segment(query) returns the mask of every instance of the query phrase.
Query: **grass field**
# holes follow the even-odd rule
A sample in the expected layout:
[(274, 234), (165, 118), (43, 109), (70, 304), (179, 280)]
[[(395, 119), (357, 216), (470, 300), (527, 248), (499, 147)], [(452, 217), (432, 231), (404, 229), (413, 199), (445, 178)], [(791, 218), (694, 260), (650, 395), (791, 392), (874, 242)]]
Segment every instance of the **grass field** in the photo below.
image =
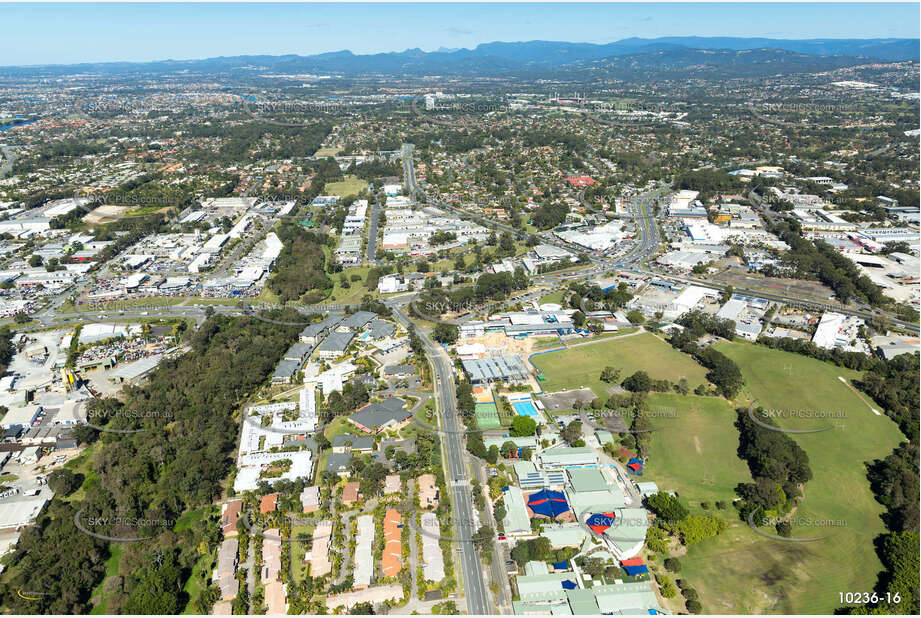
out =
[(532, 357), (533, 364), (544, 373), (547, 379), (543, 384), (544, 391), (553, 392), (584, 387), (591, 388), (601, 399), (607, 399), (607, 384), (600, 381), (600, 374), (605, 365), (621, 369), (621, 380), (637, 371), (644, 370), (653, 378), (676, 381), (685, 376), (691, 389), (704, 382), (706, 371), (688, 356), (675, 350), (668, 344), (650, 333), (638, 335), (575, 347), (562, 351), (548, 353)]
[(336, 147), (322, 147), (315, 152), (313, 156), (316, 157), (329, 157), (338, 155), (342, 148)]
[(736, 414), (732, 405), (721, 398), (661, 393), (650, 394), (650, 412), (652, 425), (657, 430), (652, 433), (650, 454), (646, 462), (643, 480), (654, 480), (661, 490), (677, 490), (682, 499), (695, 506), (702, 501), (732, 500), (735, 496), (734, 487), (740, 482), (750, 481), (751, 477), (746, 464), (737, 457), (738, 431), (733, 425)]
[(357, 195), (363, 190), (367, 190), (369, 186), (368, 182), (359, 178), (351, 176), (345, 176), (343, 181), (326, 183), (324, 190), (325, 195), (335, 195), (343, 197), (350, 195)]
[[(830, 421), (781, 417), (776, 420), (782, 427), (804, 429), (831, 423), (833, 430), (792, 436), (808, 454), (814, 478), (806, 484), (806, 496), (795, 515), (802, 524), (794, 527), (793, 537), (828, 537), (819, 541), (799, 543), (772, 540), (756, 534), (737, 518), (725, 534), (694, 547), (682, 560), (682, 575), (699, 590), (705, 613), (831, 613), (839, 604), (839, 591), (872, 591), (881, 564), (873, 551), (873, 538), (884, 530), (878, 515), (884, 510), (871, 495), (863, 462), (888, 455), (901, 438), (896, 425), (885, 416), (877, 416), (837, 378), (856, 378), (857, 373), (794, 354), (743, 343), (719, 343), (717, 349), (739, 363), (746, 381), (745, 392), (739, 397), (738, 406), (757, 398), (757, 405), (774, 410), (806, 410), (844, 413), (844, 417)], [(737, 435), (729, 450), (735, 450)]]
[[(365, 286), (370, 268), (366, 266), (358, 266), (344, 269), (339, 273), (329, 275), (334, 284), (333, 288), (327, 301), (343, 304), (354, 303), (360, 303), (363, 296), (376, 292), (376, 287), (374, 290), (370, 290)], [(349, 285), (348, 289), (341, 285), (341, 275), (345, 275)], [(356, 281), (351, 280), (356, 275), (362, 279)]]
[(539, 304), (552, 303), (558, 304), (562, 304), (565, 296), (565, 291), (556, 291), (543, 296), (539, 300)]

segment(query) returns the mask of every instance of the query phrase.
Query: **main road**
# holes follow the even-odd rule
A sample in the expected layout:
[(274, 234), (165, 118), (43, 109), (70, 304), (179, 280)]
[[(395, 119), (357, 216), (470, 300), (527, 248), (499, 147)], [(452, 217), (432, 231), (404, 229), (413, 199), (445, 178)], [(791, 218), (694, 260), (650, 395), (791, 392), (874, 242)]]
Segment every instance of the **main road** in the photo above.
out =
[[(434, 380), (438, 393), (446, 457), (446, 483), (451, 493), (454, 519), (452, 529), (452, 535), (458, 547), (468, 614), (490, 614), (490, 598), (483, 580), (483, 568), (473, 541), (474, 530), (473, 501), (465, 461), (463, 438), (464, 434), (457, 413), (453, 364), (445, 351), (431, 340), (426, 334), (416, 329), (435, 370)], [(408, 317), (398, 305), (392, 305), (394, 315), (408, 330), (412, 325)]]

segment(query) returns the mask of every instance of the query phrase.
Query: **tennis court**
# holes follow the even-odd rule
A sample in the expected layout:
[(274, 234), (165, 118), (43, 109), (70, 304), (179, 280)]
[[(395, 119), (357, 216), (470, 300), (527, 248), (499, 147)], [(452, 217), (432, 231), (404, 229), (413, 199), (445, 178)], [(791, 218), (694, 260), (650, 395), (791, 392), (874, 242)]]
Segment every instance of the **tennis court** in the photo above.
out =
[(475, 413), (478, 427), (481, 429), (496, 428), (501, 427), (498, 410), (494, 403), (475, 403)]

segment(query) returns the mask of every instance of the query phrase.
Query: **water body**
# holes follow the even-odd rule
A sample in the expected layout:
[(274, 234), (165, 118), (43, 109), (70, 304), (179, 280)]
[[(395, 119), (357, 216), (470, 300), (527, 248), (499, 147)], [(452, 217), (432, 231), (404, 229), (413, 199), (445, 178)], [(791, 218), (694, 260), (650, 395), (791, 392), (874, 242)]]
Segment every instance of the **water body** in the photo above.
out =
[(22, 120), (18, 119), (14, 119), (14, 122), (6, 124), (0, 124), (0, 131), (5, 131), (11, 129), (15, 127), (28, 125), (36, 122), (40, 119), (36, 119)]

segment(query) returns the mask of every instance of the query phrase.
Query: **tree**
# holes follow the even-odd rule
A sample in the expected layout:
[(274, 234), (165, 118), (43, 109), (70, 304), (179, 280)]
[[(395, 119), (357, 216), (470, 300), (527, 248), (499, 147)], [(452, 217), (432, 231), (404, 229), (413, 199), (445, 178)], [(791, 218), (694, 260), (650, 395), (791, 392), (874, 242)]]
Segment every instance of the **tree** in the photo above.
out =
[(607, 366), (602, 370), (600, 378), (602, 382), (609, 383), (613, 383), (619, 381), (621, 370), (610, 366)]
[(534, 419), (528, 416), (516, 416), (512, 422), (510, 433), (513, 437), (535, 436), (537, 425)]
[(678, 499), (670, 494), (661, 491), (647, 498), (647, 504), (659, 518), (664, 520), (669, 525), (673, 525), (688, 517), (689, 513), (688, 509), (680, 503)]
[(572, 314), (571, 318), (573, 322), (576, 327), (580, 328), (584, 325), (585, 321), (585, 315), (582, 311), (578, 310)]
[(499, 244), (499, 247), (502, 252), (507, 255), (513, 255), (515, 251), (515, 244), (514, 239), (509, 232), (506, 231), (502, 233)]
[(681, 568), (681, 564), (678, 558), (671, 557), (664, 559), (664, 565), (667, 570), (675, 573), (679, 572)]
[(506, 441), (501, 446), (499, 450), (501, 454), (504, 458), (510, 458), (518, 453), (518, 447), (514, 442), (510, 441)]
[(483, 525), (474, 534), (472, 539), (476, 548), (487, 563), (488, 563), (492, 555), (494, 532), (489, 526)]
[(43, 261), (42, 257), (37, 254), (33, 254), (28, 261), (29, 266), (34, 267), (38, 267), (42, 265)]
[(636, 310), (632, 310), (627, 313), (627, 317), (630, 322), (634, 324), (641, 324), (646, 321), (645, 316), (640, 312)]
[(507, 513), (506, 509), (504, 505), (504, 500), (499, 500), (494, 503), (493, 512), (494, 519), (497, 523), (501, 523), (505, 517)]
[(571, 445), (576, 441), (582, 439), (582, 423), (579, 421), (571, 421), (561, 432), (561, 436), (567, 443)]
[(182, 609), (181, 600), (181, 594), (183, 582), (181, 570), (172, 552), (162, 557), (159, 563), (151, 557), (149, 565), (142, 568), (131, 577), (134, 582), (125, 607), (126, 613), (143, 614), (176, 614)]
[(56, 495), (67, 496), (80, 487), (83, 481), (82, 475), (79, 475), (66, 468), (62, 468), (52, 472), (48, 477), (48, 485)]
[(626, 390), (637, 393), (644, 392), (648, 392), (652, 387), (652, 380), (645, 371), (638, 371), (623, 381), (622, 385)]
[(375, 614), (372, 603), (368, 602), (362, 602), (354, 605), (350, 608), (348, 613), (351, 615), (373, 615)]
[(689, 515), (678, 523), (677, 529), (682, 541), (686, 546), (690, 546), (710, 537), (716, 536), (728, 528), (728, 523), (724, 520), (711, 515), (705, 516), (693, 515)]
[(433, 339), (438, 342), (444, 344), (452, 344), (457, 341), (459, 333), (458, 327), (454, 325), (440, 323), (435, 326), (432, 332)]
[(14, 314), (14, 322), (18, 324), (23, 324), (29, 322), (31, 319), (27, 313), (21, 311)]

